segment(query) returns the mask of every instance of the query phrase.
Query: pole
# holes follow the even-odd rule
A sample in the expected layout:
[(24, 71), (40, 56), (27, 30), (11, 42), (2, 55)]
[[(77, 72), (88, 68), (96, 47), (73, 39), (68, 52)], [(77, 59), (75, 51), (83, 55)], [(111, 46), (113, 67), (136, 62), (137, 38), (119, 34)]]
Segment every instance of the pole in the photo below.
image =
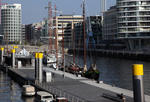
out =
[(64, 56), (64, 70), (63, 68), (64, 74), (64, 79), (65, 77), (65, 53)]
[(86, 63), (87, 65), (86, 60), (86, 38), (85, 25), (85, 0), (83, 0), (83, 32), (84, 36), (83, 34), (84, 38), (84, 44), (83, 42), (84, 50), (84, 72), (88, 71), (87, 70), (87, 68)]
[(39, 79), (39, 75), (38, 77), (39, 73), (38, 75), (39, 70), (38, 65), (38, 54), (40, 53), (35, 53), (35, 81), (36, 83)]
[(12, 49), (11, 52), (12, 65), (13, 68), (15, 68), (15, 49)]
[(72, 27), (73, 31), (73, 39), (72, 43), (73, 49), (73, 63), (75, 66), (75, 34), (74, 21), (74, 16), (73, 18), (73, 29)]
[(65, 65), (64, 62), (65, 64), (65, 60), (64, 56), (65, 58), (64, 53), (64, 32), (63, 21), (62, 23), (62, 62), (63, 60), (62, 64), (64, 64), (62, 65), (64, 73), (63, 77), (65, 77)]
[(42, 61), (43, 57), (43, 53), (39, 53), (38, 56), (39, 64), (38, 68), (39, 66), (39, 82), (42, 83), (43, 79), (43, 66)]
[[(57, 34), (56, 27), (55, 29), (55, 47), (56, 53), (55, 51), (56, 55), (55, 53), (56, 61), (56, 70), (58, 70), (58, 50), (56, 49), (58, 49), (57, 45), (58, 47)], [(57, 26), (56, 21), (57, 23), (56, 14), (56, 10), (57, 12), (56, 6), (55, 4), (55, 27)]]
[(0, 54), (1, 59), (0, 62), (1, 60), (0, 64), (3, 65), (4, 60), (3, 55), (4, 57), (4, 48), (1, 48), (1, 54), (0, 52), (1, 56)]
[(52, 11), (51, 2), (49, 2), (48, 5), (48, 15), (49, 29), (48, 28), (49, 36), (50, 37), (49, 40), (49, 50), (51, 54), (52, 51), (52, 37), (51, 39), (52, 35), (52, 28), (51, 30), (52, 24)]
[(145, 102), (144, 92), (143, 77), (144, 74), (143, 69), (143, 65), (141, 64), (133, 64), (133, 84), (134, 98), (134, 102)]

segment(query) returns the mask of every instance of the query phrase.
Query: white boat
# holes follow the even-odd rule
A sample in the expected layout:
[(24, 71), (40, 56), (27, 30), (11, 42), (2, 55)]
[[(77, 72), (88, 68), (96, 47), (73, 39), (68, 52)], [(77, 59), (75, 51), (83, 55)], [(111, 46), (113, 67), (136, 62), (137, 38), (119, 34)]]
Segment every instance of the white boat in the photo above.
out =
[(34, 96), (35, 94), (35, 87), (34, 87), (30, 85), (23, 85), (23, 88), (22, 95), (27, 96)]
[(16, 56), (23, 57), (29, 57), (30, 55), (30, 54), (24, 47), (20, 52), (16, 53)]
[[(45, 55), (44, 62), (44, 63), (49, 64), (56, 63), (57, 59), (56, 60), (56, 55), (54, 54), (50, 54), (46, 56)], [(62, 54), (58, 53), (58, 61), (62, 56)]]
[(67, 98), (63, 97), (57, 97), (56, 100), (56, 102), (68, 102)]
[(53, 95), (47, 92), (43, 91), (38, 91), (36, 95), (35, 101), (38, 102), (53, 102), (54, 100)]

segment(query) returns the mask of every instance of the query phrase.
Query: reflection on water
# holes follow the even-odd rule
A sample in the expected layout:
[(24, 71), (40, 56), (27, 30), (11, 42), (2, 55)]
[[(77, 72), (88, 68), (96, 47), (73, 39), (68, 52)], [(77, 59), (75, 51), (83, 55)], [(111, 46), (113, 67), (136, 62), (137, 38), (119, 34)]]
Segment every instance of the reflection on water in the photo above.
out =
[[(150, 95), (150, 62), (138, 61), (134, 60), (130, 60), (115, 58), (103, 57), (99, 57), (99, 55), (96, 59), (96, 65), (97, 67), (100, 71), (100, 75), (99, 79), (102, 80), (104, 81), (102, 82), (109, 84), (117, 86), (123, 88), (132, 90), (132, 64), (143, 64), (144, 66), (144, 83), (145, 93)], [(76, 59), (76, 63), (77, 63), (81, 66), (83, 66), (83, 56), (77, 56)], [(91, 58), (87, 57), (87, 66), (89, 67), (92, 61)], [(72, 61), (72, 57), (70, 56), (66, 56), (66, 62), (70, 61), (71, 59)]]
[(34, 98), (32, 97), (28, 98), (22, 97), (21, 93), (22, 91), (21, 87), (16, 83), (10, 79), (11, 78), (6, 75), (8, 74), (4, 74), (4, 73), (0, 71), (0, 102), (34, 102)]

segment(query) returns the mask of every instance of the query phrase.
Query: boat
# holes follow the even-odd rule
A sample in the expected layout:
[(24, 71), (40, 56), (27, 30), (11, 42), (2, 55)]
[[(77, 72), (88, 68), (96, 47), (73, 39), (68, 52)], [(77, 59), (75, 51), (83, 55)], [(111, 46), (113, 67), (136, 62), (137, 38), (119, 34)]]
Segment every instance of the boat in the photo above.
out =
[(53, 102), (54, 100), (53, 95), (45, 91), (38, 91), (36, 94), (35, 102)]
[(57, 97), (55, 102), (68, 102), (67, 98), (63, 97)]
[(24, 96), (34, 96), (35, 94), (35, 87), (34, 87), (30, 85), (23, 85), (23, 89), (22, 94)]
[[(75, 63), (75, 51), (73, 51), (74, 60), (73, 62), (74, 64), (72, 65), (68, 68), (69, 72), (73, 73), (77, 73), (81, 71), (82, 71), (82, 76), (83, 76), (90, 79), (94, 79), (98, 81), (99, 79), (100, 72), (96, 67), (96, 57), (98, 56), (94, 55), (97, 53), (94, 52), (96, 48), (95, 45), (95, 41), (93, 35), (94, 35), (92, 29), (90, 17), (86, 19), (85, 16), (85, 0), (83, 0), (83, 5), (82, 3), (83, 11), (83, 39), (84, 37), (83, 44), (83, 50), (84, 60), (84, 64), (83, 68), (79, 67)], [(89, 68), (87, 68), (87, 50), (88, 48), (93, 50), (88, 52), (88, 54), (91, 56), (89, 56), (91, 60), (90, 59), (91, 67)], [(73, 50), (75, 50), (75, 45), (73, 45)], [(92, 44), (92, 46), (90, 45), (87, 44)], [(75, 35), (72, 36), (75, 37)], [(82, 45), (77, 45), (80, 46)], [(74, 37), (73, 39), (75, 39)]]
[(92, 65), (87, 71), (83, 73), (83, 76), (87, 78), (97, 80), (98, 82), (99, 78), (100, 72), (96, 67), (96, 65), (92, 64)]
[(50, 64), (56, 63), (56, 58), (54, 54), (50, 54), (52, 55), (48, 55), (44, 56), (43, 61), (43, 63), (47, 65)]
[(66, 68), (66, 71), (73, 74), (81, 74), (83, 69), (84, 68), (81, 68), (75, 64), (72, 63), (69, 67)]

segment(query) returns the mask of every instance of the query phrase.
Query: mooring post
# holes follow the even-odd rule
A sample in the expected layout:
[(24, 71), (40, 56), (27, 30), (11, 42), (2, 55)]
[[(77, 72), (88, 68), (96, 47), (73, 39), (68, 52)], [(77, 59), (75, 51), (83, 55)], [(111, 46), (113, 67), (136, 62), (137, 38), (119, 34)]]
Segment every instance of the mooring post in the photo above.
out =
[(133, 64), (133, 84), (134, 98), (134, 102), (145, 102), (144, 92), (143, 79), (144, 72), (143, 71), (143, 64)]
[(38, 77), (39, 74), (37, 73), (39, 72), (38, 68), (39, 70), (38, 65), (38, 54), (40, 53), (35, 53), (35, 84), (39, 79), (39, 75)]
[(0, 64), (3, 65), (4, 60), (3, 55), (4, 57), (4, 48), (1, 48), (0, 53), (0, 58), (1, 56), (0, 61), (1, 61)]
[(13, 68), (15, 68), (15, 49), (12, 49), (11, 52), (12, 65)]
[(42, 81), (43, 77), (43, 66), (42, 62), (43, 58), (43, 53), (39, 53), (38, 56), (38, 61), (39, 59), (38, 63), (39, 61), (39, 67), (38, 65), (39, 69), (39, 82), (42, 83), (43, 79)]

